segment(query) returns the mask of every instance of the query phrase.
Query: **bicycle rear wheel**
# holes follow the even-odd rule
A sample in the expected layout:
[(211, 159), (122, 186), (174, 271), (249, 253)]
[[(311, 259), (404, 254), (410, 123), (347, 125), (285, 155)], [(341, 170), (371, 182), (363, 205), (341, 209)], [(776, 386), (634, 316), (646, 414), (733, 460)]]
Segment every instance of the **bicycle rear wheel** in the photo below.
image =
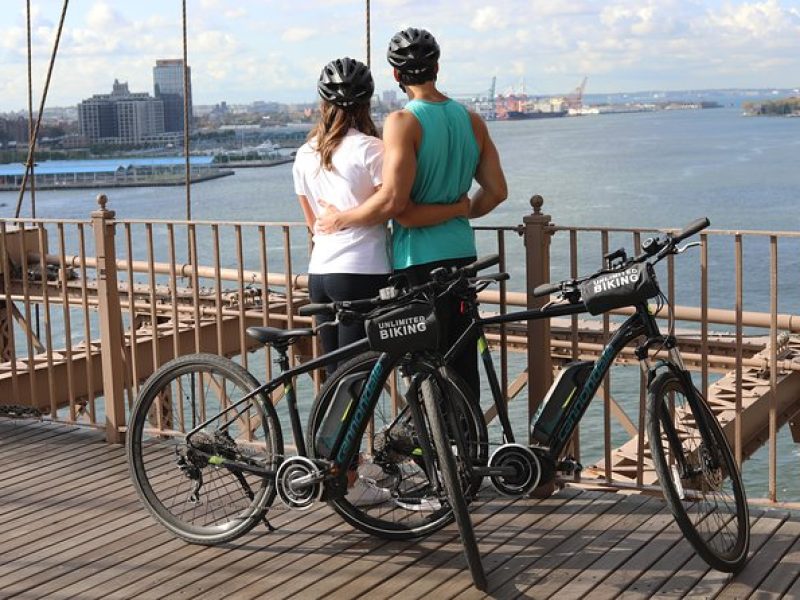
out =
[(709, 565), (721, 571), (735, 573), (741, 570), (747, 559), (750, 532), (748, 508), (741, 476), (724, 433), (701, 395), (695, 389), (696, 405), (688, 400), (685, 384), (672, 372), (664, 372), (655, 379), (649, 388), (648, 417), (648, 431), (653, 462), (666, 500), (682, 532), (698, 553)]
[[(159, 522), (175, 535), (191, 543), (214, 544), (229, 541), (249, 531), (262, 517), (264, 510), (275, 498), (274, 479), (226, 465), (235, 462), (261, 469), (275, 470), (284, 450), (280, 426), (271, 402), (261, 394), (224, 415), (219, 413), (258, 387), (258, 381), (241, 366), (225, 358), (208, 354), (195, 354), (178, 358), (166, 364), (153, 374), (142, 387), (131, 415), (126, 444), (130, 470), (134, 485), (144, 505)], [(206, 421), (210, 421), (187, 441), (186, 434)]]
[[(361, 440), (358, 464), (351, 469), (350, 484), (344, 496), (330, 499), (329, 503), (347, 522), (362, 531), (384, 539), (414, 539), (426, 536), (446, 526), (454, 518), (449, 503), (435, 490), (425, 469), (422, 452), (409, 409), (400, 390), (395, 403), (388, 389), (383, 389), (373, 413), (372, 420)], [(324, 448), (319, 447), (319, 437), (338, 397), (343, 393), (348, 394), (347, 401), (355, 401), (380, 354), (376, 352), (369, 352), (354, 358), (340, 367), (326, 382), (312, 408), (307, 435), (307, 447), (313, 457), (328, 458)], [(447, 391), (458, 414), (458, 421), (474, 464), (486, 464), (488, 451), (486, 427), (477, 405), (463, 380), (448, 370)], [(470, 499), (480, 487), (480, 477), (461, 481), (463, 493)]]

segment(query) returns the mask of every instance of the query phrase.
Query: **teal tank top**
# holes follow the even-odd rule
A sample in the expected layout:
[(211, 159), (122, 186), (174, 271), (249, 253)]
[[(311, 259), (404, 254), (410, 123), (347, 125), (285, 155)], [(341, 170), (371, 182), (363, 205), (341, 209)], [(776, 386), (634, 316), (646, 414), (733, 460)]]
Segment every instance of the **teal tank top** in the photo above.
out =
[[(468, 112), (462, 105), (452, 100), (441, 102), (411, 100), (404, 107), (414, 115), (422, 127), (422, 140), (418, 151), (416, 173), (411, 192), (412, 201), (418, 203), (454, 203), (470, 189), (479, 159), (479, 150)], [(436, 261), (476, 256), (474, 234), (466, 217), (459, 217), (434, 226), (407, 229), (395, 221), (393, 225), (392, 243), (393, 249), (393, 266), (395, 270)]]

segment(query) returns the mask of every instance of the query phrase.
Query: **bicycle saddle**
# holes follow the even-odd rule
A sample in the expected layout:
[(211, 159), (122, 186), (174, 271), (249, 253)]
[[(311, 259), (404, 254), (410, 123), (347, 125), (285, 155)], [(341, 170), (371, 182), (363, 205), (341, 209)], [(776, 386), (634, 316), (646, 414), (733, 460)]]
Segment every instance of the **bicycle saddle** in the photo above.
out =
[(266, 345), (280, 346), (287, 347), (296, 341), (297, 338), (313, 335), (313, 330), (309, 328), (303, 329), (293, 329), (287, 330), (270, 327), (249, 327), (246, 331), (247, 335)]

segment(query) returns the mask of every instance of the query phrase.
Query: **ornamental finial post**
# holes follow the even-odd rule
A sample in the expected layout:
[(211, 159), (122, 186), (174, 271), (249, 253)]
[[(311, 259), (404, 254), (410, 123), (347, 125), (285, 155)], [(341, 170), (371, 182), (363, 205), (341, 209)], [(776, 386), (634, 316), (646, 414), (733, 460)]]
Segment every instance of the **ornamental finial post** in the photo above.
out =
[(535, 194), (530, 199), (530, 204), (533, 209), (534, 213), (532, 214), (538, 215), (542, 214), (541, 211), (544, 201), (541, 195)]

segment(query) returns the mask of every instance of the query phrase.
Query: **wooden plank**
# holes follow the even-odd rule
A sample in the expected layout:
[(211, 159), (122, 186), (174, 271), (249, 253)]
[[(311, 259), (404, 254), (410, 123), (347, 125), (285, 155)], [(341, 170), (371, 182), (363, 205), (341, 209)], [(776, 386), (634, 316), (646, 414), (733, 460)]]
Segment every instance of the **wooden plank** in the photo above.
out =
[[(631, 513), (613, 515), (606, 512), (607, 524), (604, 530), (599, 520), (592, 524), (592, 529), (581, 534), (589, 540), (585, 546), (572, 552), (568, 549), (561, 549), (561, 553), (569, 556), (563, 563), (527, 588), (527, 592), (542, 597), (552, 597), (556, 594), (565, 597), (584, 597), (595, 587), (590, 578), (600, 579), (606, 576), (621, 562), (630, 557), (620, 543), (630, 531), (634, 530), (665, 509), (663, 502), (655, 498), (640, 497), (642, 504), (629, 506)], [(587, 574), (584, 590), (576, 593), (576, 579)], [(627, 507), (620, 503), (619, 510)]]
[[(786, 581), (787, 574), (794, 578), (798, 572), (797, 566), (790, 567), (785, 556), (800, 539), (800, 522), (791, 519), (783, 522), (758, 552), (753, 551), (745, 570), (736, 576), (730, 584), (717, 596), (717, 600), (733, 600), (747, 596), (752, 592), (763, 589), (762, 582), (772, 575), (775, 570), (782, 570), (786, 572), (783, 577), (786, 587), (791, 584), (791, 580)], [(773, 581), (773, 585), (780, 581), (780, 577), (776, 577)]]
[[(326, 598), (337, 593), (338, 589), (353, 581), (367, 588), (373, 587), (383, 580), (372, 571), (376, 566), (396, 559), (398, 554), (411, 554), (415, 561), (425, 562), (440, 554), (460, 553), (460, 548), (457, 542), (459, 535), (455, 525), (450, 525), (444, 529), (431, 535), (421, 544), (417, 542), (385, 542), (377, 545), (367, 537), (364, 544), (351, 549), (347, 554), (337, 553), (321, 562), (308, 577), (288, 581), (270, 590), (259, 587), (255, 596), (248, 590), (248, 597), (256, 598), (268, 591), (282, 597), (299, 599), (312, 598)], [(505, 504), (489, 502), (485, 499), (470, 506), (471, 517), (474, 527), (480, 527), (487, 519), (501, 511)], [(317, 568), (330, 574), (324, 576), (318, 572)], [(431, 543), (435, 544), (439, 542), (439, 548), (431, 547)], [(469, 580), (469, 575), (465, 572), (461, 575)]]
[(691, 558), (696, 556), (693, 548), (676, 525), (670, 526), (660, 545), (663, 550), (663, 545), (669, 545), (668, 549), (635, 580), (630, 581), (621, 597), (627, 600), (646, 600), (652, 598), (658, 589), (687, 563)]
[(41, 421), (35, 420), (20, 420), (10, 419), (3, 417), (0, 421), (0, 446), (4, 447), (8, 444), (25, 444), (27, 440), (33, 443), (38, 440), (48, 437), (58, 436), (68, 434), (78, 428), (76, 427), (62, 426), (53, 426)]
[(683, 538), (674, 522), (673, 516), (668, 512), (661, 512), (647, 521), (642, 527), (636, 529), (619, 544), (620, 550), (624, 549), (625, 557), (618, 565), (605, 567), (606, 559), (601, 559), (601, 566), (605, 571), (601, 577), (594, 577), (592, 573), (583, 572), (569, 587), (564, 589), (564, 593), (583, 593), (587, 588), (591, 589), (592, 600), (609, 600), (618, 597), (628, 585), (643, 573), (677, 542)]
[[(568, 488), (555, 495), (539, 501), (518, 501), (511, 505), (517, 514), (514, 519), (504, 526), (502, 533), (502, 543), (509, 543), (509, 539), (533, 528), (543, 528), (548, 529), (553, 525), (544, 522), (548, 519), (564, 520), (567, 513), (577, 511), (595, 499), (575, 488)], [(463, 569), (463, 559), (456, 567), (446, 570), (441, 567), (445, 562), (461, 560), (461, 554), (455, 554), (451, 551), (442, 557), (438, 554), (423, 561), (411, 560), (400, 576), (387, 578), (370, 592), (375, 597), (386, 598), (407, 593), (409, 597), (420, 597), (424, 590), (415, 591), (412, 589), (415, 583), (431, 577), (440, 576), (444, 573), (453, 573)]]
[[(273, 516), (270, 521), (278, 530), (267, 534), (262, 525), (246, 536), (229, 544), (236, 551), (224, 560), (214, 562), (215, 568), (209, 572), (206, 560), (184, 560), (181, 566), (181, 586), (176, 595), (183, 597), (198, 598), (208, 591), (215, 598), (224, 597), (225, 584), (236, 585), (240, 581), (239, 577), (250, 574), (263, 574), (271, 568), (279, 569), (280, 565), (293, 560), (292, 555), (295, 549), (314, 536), (324, 523), (333, 523), (330, 512), (325, 506), (303, 513), (292, 512), (287, 509), (272, 510)], [(132, 579), (140, 574), (139, 566), (133, 564), (135, 568), (128, 577), (114, 577), (113, 587), (123, 587)], [(137, 557), (138, 564), (144, 564), (145, 557)], [(157, 558), (150, 561), (155, 565), (163, 563)], [(104, 598), (104, 595), (92, 596), (89, 588), (89, 597)]]
[[(186, 545), (173, 555), (148, 564), (144, 570), (150, 575), (146, 578), (136, 580), (121, 588), (114, 582), (114, 589), (107, 590), (106, 598), (123, 599), (142, 597), (162, 598), (157, 591), (159, 587), (178, 577), (182, 577), (187, 569), (201, 568), (194, 572), (195, 579), (210, 571), (209, 562), (204, 559), (211, 551), (219, 548), (210, 548)], [(322, 520), (302, 530), (315, 533), (313, 539), (328, 537), (337, 528), (347, 528), (339, 518), (327, 513)], [(307, 553), (303, 551), (296, 536), (287, 536), (282, 539), (289, 553), (297, 555), (292, 561), (281, 560), (282, 572), (293, 572), (296, 561), (306, 557)], [(259, 577), (269, 577), (273, 571), (268, 569), (262, 572), (258, 567), (254, 570)], [(294, 514), (286, 514), (287, 519), (291, 519)], [(326, 509), (321, 507), (321, 511)]]
[[(772, 600), (787, 597), (798, 597), (798, 592), (790, 595), (788, 591), (793, 582), (797, 583), (800, 576), (800, 537), (798, 537), (788, 551), (777, 564), (773, 565), (771, 571), (754, 592), (750, 599), (757, 600)], [(797, 523), (797, 515), (793, 515), (793, 523)]]
[(557, 543), (553, 546), (545, 547), (543, 552), (528, 562), (522, 572), (514, 580), (495, 590), (498, 594), (505, 595), (514, 590), (524, 593), (528, 592), (540, 596), (536, 586), (536, 582), (546, 582), (547, 577), (561, 569), (567, 561), (586, 550), (587, 545), (596, 540), (601, 533), (612, 527), (621, 519), (627, 515), (638, 510), (648, 498), (641, 496), (614, 496), (614, 504), (610, 509), (583, 524), (574, 524), (572, 519), (566, 524), (564, 535), (560, 531), (551, 536)]
[[(284, 510), (284, 517), (290, 524), (291, 534), (283, 534), (281, 543), (274, 546), (266, 544), (274, 544), (272, 538), (277, 532), (244, 546), (237, 540), (226, 546), (214, 546), (203, 550), (201, 563), (185, 561), (171, 568), (178, 572), (174, 577), (166, 578), (157, 585), (147, 588), (146, 595), (158, 598), (164, 598), (181, 591), (191, 584), (198, 582), (203, 589), (210, 584), (205, 580), (209, 570), (203, 566), (209, 563), (214, 564), (236, 563), (255, 554), (257, 559), (253, 572), (259, 576), (253, 583), (257, 584), (263, 578), (269, 577), (271, 569), (264, 566), (265, 561), (272, 561), (276, 571), (281, 572), (280, 564), (295, 564), (313, 552), (313, 548), (339, 536), (352, 542), (355, 540), (345, 534), (352, 530), (349, 525), (344, 524), (340, 518), (324, 505), (320, 505), (307, 513)], [(143, 588), (137, 588), (133, 591), (137, 594), (144, 592)], [(303, 521), (294, 521), (306, 517)], [(291, 556), (287, 560), (286, 553)]]
[[(230, 550), (230, 560), (236, 562), (222, 561), (206, 555), (210, 549), (191, 545), (170, 535), (159, 526), (154, 523), (136, 535), (135, 543), (127, 545), (102, 562), (98, 568), (86, 557), (82, 557), (82, 573), (80, 577), (63, 576), (59, 578), (62, 597), (103, 598), (115, 590), (141, 579), (143, 570), (165, 564), (165, 558), (184, 548), (197, 550), (202, 559), (193, 561), (200, 587), (213, 585), (212, 576), (221, 573), (225, 573), (255, 546), (259, 546), (257, 552), (262, 552), (294, 535), (297, 530), (294, 525), (289, 529), (269, 533), (262, 524), (248, 534), (230, 544), (218, 547)], [(313, 526), (327, 516), (322, 510), (303, 514), (297, 527), (302, 528)], [(189, 593), (190, 587), (184, 582), (178, 582), (176, 588), (183, 597), (194, 597), (194, 593)], [(214, 564), (214, 570), (209, 573), (208, 564)], [(267, 540), (263, 545), (261, 539)]]
[[(661, 597), (682, 597), (690, 592), (706, 594), (710, 597), (714, 595), (731, 580), (732, 575), (714, 570), (698, 555), (693, 553), (689, 560), (664, 583), (657, 593)], [(780, 515), (779, 517), (767, 516), (776, 514), (771, 512), (763, 515), (752, 524), (750, 550), (754, 554), (766, 541), (785, 519), (787, 515)]]
[[(30, 495), (18, 494), (14, 496), (2, 496), (2, 502), (7, 508), (0, 521), (9, 524), (15, 520), (26, 519), (34, 512), (40, 512), (48, 510), (55, 511), (60, 507), (64, 509), (64, 503), (76, 498), (85, 508), (88, 503), (94, 504), (101, 502), (106, 494), (106, 487), (110, 485), (108, 478), (110, 470), (117, 469), (121, 471), (126, 467), (124, 458), (117, 456), (113, 460), (105, 461), (96, 465), (92, 469), (81, 475), (70, 476), (66, 474), (61, 474), (58, 479), (52, 482), (41, 482), (36, 480), (30, 487)], [(88, 492), (98, 490), (102, 492), (99, 497), (85, 496), (83, 492)], [(12, 536), (6, 536), (0, 543), (1, 548), (4, 541), (10, 540)], [(130, 491), (130, 483), (126, 482), (125, 487)], [(116, 485), (111, 488), (116, 490)]]
[[(708, 591), (710, 596), (714, 596), (724, 589), (732, 591), (727, 598), (739, 598), (750, 594), (769, 570), (767, 561), (779, 560), (788, 546), (784, 547), (782, 552), (780, 543), (773, 545), (775, 541), (775, 535), (789, 515), (778, 511), (769, 511), (764, 514), (751, 529), (751, 538), (749, 560), (756, 562), (752, 567), (738, 574), (735, 578), (731, 575), (712, 569), (693, 587)], [(774, 555), (774, 559), (770, 559), (770, 555)], [(777, 555), (772, 554), (779, 551)]]
[[(482, 552), (486, 551), (505, 541), (512, 532), (531, 526), (546, 515), (556, 510), (571, 498), (580, 493), (576, 489), (554, 497), (537, 501), (518, 501), (514, 502), (509, 499), (494, 497), (488, 502), (501, 510), (491, 514), (485, 521), (478, 521), (476, 515), (472, 513), (475, 530)], [(413, 549), (418, 549), (431, 552), (423, 557), (421, 552), (400, 551), (388, 560), (384, 561), (370, 569), (369, 578), (380, 583), (369, 582), (366, 586), (361, 580), (354, 580), (340, 587), (332, 594), (333, 598), (352, 598), (379, 585), (383, 585), (380, 593), (385, 596), (393, 592), (385, 583), (405, 579), (407, 566), (412, 565), (432, 570), (440, 568), (445, 562), (463, 560), (459, 557), (452, 557), (451, 553), (436, 551), (452, 542), (442, 543), (438, 540), (426, 539), (417, 543)], [(493, 492), (486, 490), (484, 494)]]
[[(293, 586), (294, 590), (288, 597), (297, 599), (330, 597), (349, 598), (354, 593), (375, 587), (393, 575), (380, 567), (395, 566), (398, 562), (408, 564), (408, 558), (413, 562), (429, 563), (445, 556), (452, 556), (455, 552), (455, 558), (466, 566), (459, 542), (460, 538), (456, 525), (451, 525), (421, 541), (411, 542), (390, 542), (373, 551), (367, 547), (361, 556), (352, 557), (346, 561), (339, 556), (335, 556), (318, 565), (335, 575), (319, 578), (311, 585)], [(513, 511), (508, 511), (508, 500), (489, 499), (490, 492), (484, 490), (484, 498), (470, 505), (471, 519), (476, 532), (486, 527), (488, 523), (506, 523), (513, 518)], [(470, 584), (472, 579), (464, 570), (459, 576)], [(276, 592), (281, 595), (285, 594), (284, 587), (277, 587)]]
[(29, 496), (37, 491), (32, 489), (31, 482), (35, 481), (40, 484), (45, 484), (53, 478), (63, 478), (66, 473), (73, 473), (75, 465), (79, 463), (102, 466), (104, 459), (109, 458), (113, 460), (123, 458), (118, 451), (114, 451), (107, 445), (92, 442), (86, 445), (79, 444), (67, 446), (62, 445), (39, 448), (34, 448), (30, 451), (26, 450), (24, 455), (17, 449), (3, 449), (3, 452), (17, 453), (17, 458), (7, 466), (9, 475), (15, 479), (6, 483), (3, 489), (3, 496), (8, 499), (23, 492)]
[[(164, 572), (169, 571), (174, 575), (180, 573), (181, 569), (172, 570), (173, 566), (187, 560), (189, 566), (203, 569), (206, 575), (210, 574), (207, 561), (203, 560), (203, 553), (208, 547), (192, 545), (175, 538), (171, 538), (169, 551), (165, 551), (159, 543), (152, 543), (137, 556), (132, 564), (123, 563), (112, 578), (101, 572), (93, 578), (98, 585), (90, 586), (79, 586), (81, 590), (80, 598), (107, 598), (121, 589), (128, 590), (132, 585), (144, 588), (155, 585), (162, 580)], [(247, 541), (263, 535), (267, 531), (261, 526), (235, 542), (245, 546)], [(279, 514), (272, 522), (282, 530), (287, 519), (285, 514)], [(283, 540), (285, 533), (276, 537), (266, 536), (270, 541), (265, 545)], [(163, 532), (160, 526), (153, 524), (149, 530)], [(122, 594), (117, 597), (135, 597)]]
[[(588, 525), (615, 506), (621, 497), (612, 495), (588, 491), (564, 505), (561, 509), (546, 517), (535, 527), (525, 529), (510, 537), (493, 552), (482, 558), (489, 582), (489, 590), (492, 596), (506, 597), (518, 593), (516, 582), (519, 577), (526, 578), (524, 574), (531, 563), (545, 556), (567, 540), (577, 531)], [(456, 596), (460, 598), (481, 598), (486, 596), (473, 587)]]
[[(0, 595), (34, 598), (184, 598), (313, 597), (349, 598), (484, 597), (472, 587), (454, 526), (419, 542), (383, 542), (355, 532), (324, 506), (305, 513), (273, 510), (271, 519), (280, 529), (267, 535), (263, 525), (234, 543), (211, 548), (187, 544), (169, 534), (149, 517), (133, 494), (122, 448), (98, 443), (103, 434), (36, 422), (12, 423), (0, 421), (0, 476), (0, 503), (5, 534), (0, 543)], [(800, 597), (800, 517), (774, 511), (754, 513), (751, 561), (735, 579), (709, 569), (684, 539), (658, 499), (567, 489), (546, 500), (506, 500), (483, 492), (471, 509), (493, 597), (615, 598), (678, 597), (757, 598)]]

